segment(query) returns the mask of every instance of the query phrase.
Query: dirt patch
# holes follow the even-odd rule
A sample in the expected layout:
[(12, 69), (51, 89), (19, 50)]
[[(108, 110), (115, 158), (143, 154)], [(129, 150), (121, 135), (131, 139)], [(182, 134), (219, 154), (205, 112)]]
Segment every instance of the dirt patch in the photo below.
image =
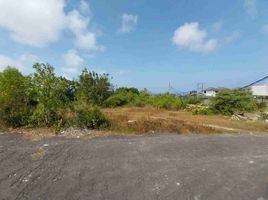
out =
[(21, 127), (23, 128), (11, 129), (7, 131), (6, 132), (10, 134), (20, 134), (27, 138), (31, 139), (32, 140), (40, 140), (48, 138), (53, 137), (56, 135), (54, 130), (51, 128), (25, 128)]

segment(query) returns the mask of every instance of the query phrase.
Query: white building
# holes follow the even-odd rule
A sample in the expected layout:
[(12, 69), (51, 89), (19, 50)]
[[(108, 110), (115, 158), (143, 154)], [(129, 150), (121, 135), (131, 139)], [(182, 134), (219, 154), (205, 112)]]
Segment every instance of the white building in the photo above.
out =
[(268, 97), (268, 84), (263, 84), (265, 85), (255, 85), (251, 86), (250, 91), (251, 89), (252, 94), (255, 96)]
[(254, 96), (259, 97), (263, 97), (267, 98), (268, 96), (268, 76), (267, 76), (263, 78), (250, 84), (250, 85), (243, 87), (250, 90)]
[(220, 89), (216, 88), (211, 87), (209, 88), (208, 88), (202, 91), (202, 94), (207, 97), (215, 97), (217, 93), (219, 90)]

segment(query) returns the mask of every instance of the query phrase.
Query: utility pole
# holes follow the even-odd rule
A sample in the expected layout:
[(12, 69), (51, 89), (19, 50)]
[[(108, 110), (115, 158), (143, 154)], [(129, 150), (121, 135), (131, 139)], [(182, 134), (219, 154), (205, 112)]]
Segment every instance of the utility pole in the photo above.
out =
[(205, 83), (201, 82), (199, 83), (197, 83), (197, 95), (199, 95), (204, 89), (204, 87)]
[(170, 93), (172, 88), (170, 83), (169, 81), (168, 89), (168, 93)]

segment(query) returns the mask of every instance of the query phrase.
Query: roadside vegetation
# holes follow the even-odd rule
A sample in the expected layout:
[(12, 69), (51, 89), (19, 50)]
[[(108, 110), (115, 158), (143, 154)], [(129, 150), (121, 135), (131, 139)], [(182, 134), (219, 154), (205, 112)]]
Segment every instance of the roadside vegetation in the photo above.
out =
[[(258, 103), (251, 93), (242, 89), (226, 89), (219, 92), (215, 97), (210, 99), (210, 103), (206, 105), (202, 103), (203, 101), (202, 97), (188, 95), (181, 97), (177, 95), (168, 93), (153, 95), (146, 89), (140, 91), (135, 88), (131, 88), (123, 87), (114, 89), (108, 74), (100, 74), (84, 69), (77, 78), (73, 80), (69, 80), (64, 77), (56, 75), (53, 67), (48, 64), (36, 63), (33, 67), (35, 71), (31, 74), (26, 76), (19, 72), (16, 68), (8, 67), (0, 74), (0, 126), (3, 128), (9, 127), (16, 128), (20, 127), (37, 128), (51, 128), (58, 133), (64, 129), (71, 127), (82, 129), (96, 129), (130, 131), (144, 133), (153, 130), (173, 132), (181, 133), (186, 132), (212, 132), (213, 128), (209, 127), (200, 126), (200, 123), (189, 123), (185, 120), (167, 117), (168, 121), (160, 117), (153, 120), (148, 118), (153, 109), (158, 113), (170, 112), (169, 114), (176, 116), (179, 112), (184, 116), (191, 115), (197, 119), (201, 118), (193, 115), (223, 115), (230, 116), (238, 112), (247, 112), (262, 111), (261, 117), (265, 120), (267, 119), (266, 107), (266, 103)], [(134, 108), (139, 107), (139, 111), (144, 110), (145, 114), (137, 121), (133, 119), (136, 112), (127, 113), (128, 116), (112, 114), (117, 112), (119, 108)], [(264, 130), (267, 125), (262, 125), (260, 130)], [(189, 113), (186, 115), (182, 113)]]
[(95, 129), (109, 127), (109, 122), (97, 106), (101, 104), (110, 94), (111, 90), (111, 86), (107, 75), (105, 74), (101, 75), (84, 70), (76, 81), (70, 81), (63, 77), (56, 76), (53, 67), (47, 64), (38, 64), (38, 63), (33, 66), (35, 72), (28, 76), (22, 75), (17, 69), (8, 67), (0, 75), (0, 120), (2, 125), (6, 127), (12, 127), (14, 128), (23, 126), (32, 127), (53, 127), (57, 131), (71, 126), (79, 128), (90, 128)]

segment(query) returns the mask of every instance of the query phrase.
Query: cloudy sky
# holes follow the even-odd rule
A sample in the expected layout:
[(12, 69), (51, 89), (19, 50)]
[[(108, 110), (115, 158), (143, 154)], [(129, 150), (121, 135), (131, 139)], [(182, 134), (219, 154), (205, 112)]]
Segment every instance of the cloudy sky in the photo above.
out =
[(82, 68), (86, 67), (91, 70), (108, 73), (113, 77), (112, 82), (118, 86), (126, 85), (141, 88), (147, 88), (155, 92), (163, 92), (167, 90), (169, 82), (179, 91), (185, 91), (197, 88), (196, 84), (201, 82), (208, 86), (227, 86), (232, 87), (241, 86), (264, 76), (268, 75), (268, 0), (204, 0), (200, 1), (192, 0), (139, 0), (133, 1), (117, 0), (0, 0), (0, 71), (8, 65), (15, 66), (26, 74), (31, 73), (33, 62), (47, 62), (54, 66), (58, 75), (63, 75), (71, 79), (77, 76)]

